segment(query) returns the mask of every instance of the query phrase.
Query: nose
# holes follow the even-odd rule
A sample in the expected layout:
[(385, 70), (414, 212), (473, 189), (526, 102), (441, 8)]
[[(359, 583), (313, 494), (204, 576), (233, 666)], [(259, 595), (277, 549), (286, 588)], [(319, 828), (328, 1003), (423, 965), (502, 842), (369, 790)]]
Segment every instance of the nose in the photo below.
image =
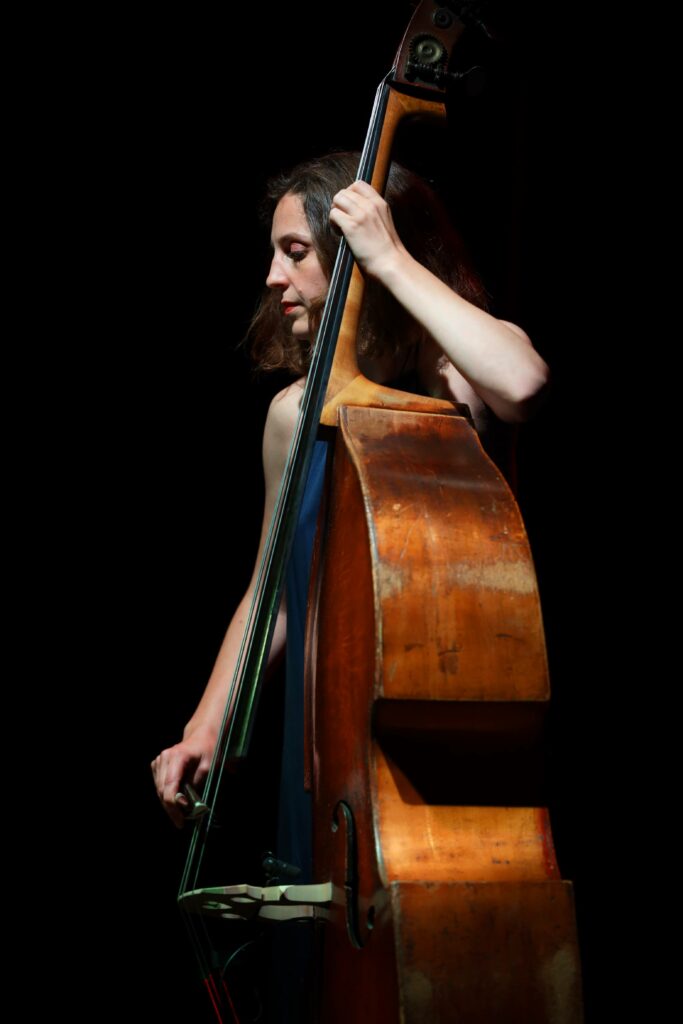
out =
[(278, 254), (274, 254), (266, 280), (266, 286), (273, 289), (278, 288), (286, 288), (289, 283), (289, 279), (279, 258)]

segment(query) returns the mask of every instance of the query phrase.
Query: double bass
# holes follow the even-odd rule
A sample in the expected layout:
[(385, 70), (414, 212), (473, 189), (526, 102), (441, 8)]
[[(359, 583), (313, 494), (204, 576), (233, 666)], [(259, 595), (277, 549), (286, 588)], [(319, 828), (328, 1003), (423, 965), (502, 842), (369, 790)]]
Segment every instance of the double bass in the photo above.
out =
[[(318, 960), (314, 1018), (321, 1022), (425, 1022), (575, 1024), (581, 1019), (579, 968), (571, 885), (560, 878), (547, 811), (538, 804), (538, 749), (549, 692), (541, 613), (533, 565), (519, 510), (501, 474), (484, 453), (465, 408), (371, 383), (357, 369), (356, 336), (364, 282), (342, 240), (298, 420), (214, 760), (202, 799), (193, 804), (197, 822), (179, 898), (219, 1020), (240, 1020), (224, 976), (207, 946), (209, 918), (228, 928), (248, 919), (276, 929), (285, 920), (300, 920), (316, 932)], [(314, 885), (273, 877), (266, 886), (206, 884), (200, 876), (227, 762), (246, 756), (296, 516), (318, 430), (337, 435), (320, 520), (309, 599), (306, 687), (306, 779), (313, 795)], [(383, 190), (396, 129), (405, 118), (442, 116), (451, 51), (466, 28), (468, 4), (421, 2), (409, 26), (393, 67), (380, 86), (357, 177)]]

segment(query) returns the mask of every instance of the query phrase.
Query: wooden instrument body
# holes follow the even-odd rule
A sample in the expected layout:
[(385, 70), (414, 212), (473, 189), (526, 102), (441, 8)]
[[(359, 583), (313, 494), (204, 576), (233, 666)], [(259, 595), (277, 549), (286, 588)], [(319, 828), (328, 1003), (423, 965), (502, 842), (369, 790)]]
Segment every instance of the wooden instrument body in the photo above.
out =
[(308, 684), (313, 696), (309, 769), (314, 783), (314, 877), (334, 882), (335, 901), (325, 930), (319, 1019), (327, 1024), (358, 1019), (376, 1024), (429, 1022), (574, 1024), (581, 1019), (579, 969), (570, 885), (560, 880), (546, 811), (538, 805), (537, 760), (539, 734), (548, 691), (544, 637), (533, 564), (518, 508), (503, 478), (483, 452), (476, 434), (463, 417), (343, 407), (311, 586)]

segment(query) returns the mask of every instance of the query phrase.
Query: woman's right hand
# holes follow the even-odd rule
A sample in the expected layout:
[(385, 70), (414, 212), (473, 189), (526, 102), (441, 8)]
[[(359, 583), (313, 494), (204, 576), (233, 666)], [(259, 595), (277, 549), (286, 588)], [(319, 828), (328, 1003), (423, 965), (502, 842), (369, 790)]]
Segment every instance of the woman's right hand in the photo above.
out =
[(162, 751), (151, 763), (151, 767), (158, 795), (163, 807), (177, 828), (182, 828), (185, 821), (185, 814), (182, 810), (189, 808), (189, 802), (182, 794), (182, 786), (189, 783), (197, 788), (208, 774), (216, 743), (217, 737), (215, 729), (201, 726), (196, 728), (179, 743)]

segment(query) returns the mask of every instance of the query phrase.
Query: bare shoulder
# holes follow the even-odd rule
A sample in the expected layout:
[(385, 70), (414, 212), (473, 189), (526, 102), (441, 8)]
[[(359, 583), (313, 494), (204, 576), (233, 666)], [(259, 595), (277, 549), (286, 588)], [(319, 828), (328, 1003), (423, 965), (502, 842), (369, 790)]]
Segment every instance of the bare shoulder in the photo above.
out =
[(276, 394), (271, 401), (266, 420), (264, 435), (264, 442), (277, 444), (286, 439), (288, 443), (291, 438), (298, 415), (305, 382), (305, 378), (301, 378), (286, 387)]
[(264, 468), (267, 478), (272, 474), (281, 475), (286, 459), (299, 411), (305, 378), (301, 378), (286, 387), (276, 394), (270, 404), (265, 425), (263, 441), (263, 454)]

